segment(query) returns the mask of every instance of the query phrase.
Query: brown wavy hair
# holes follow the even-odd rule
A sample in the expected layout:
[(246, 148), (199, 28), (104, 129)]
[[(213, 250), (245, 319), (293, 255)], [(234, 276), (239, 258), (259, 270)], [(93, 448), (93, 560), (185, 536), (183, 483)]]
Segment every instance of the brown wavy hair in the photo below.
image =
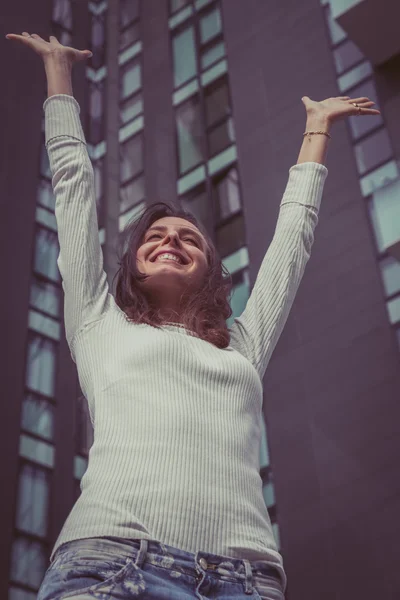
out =
[(160, 310), (150, 304), (143, 290), (138, 286), (138, 282), (144, 282), (149, 276), (140, 272), (137, 268), (136, 258), (138, 249), (142, 243), (147, 230), (157, 220), (164, 217), (177, 217), (185, 219), (197, 227), (207, 241), (207, 255), (208, 269), (203, 286), (194, 293), (183, 292), (181, 298), (182, 312), (180, 316), (183, 325), (189, 330), (194, 332), (201, 338), (220, 348), (227, 348), (231, 339), (226, 321), (232, 314), (230, 299), (232, 291), (232, 278), (222, 261), (207, 231), (192, 213), (165, 202), (156, 202), (149, 206), (138, 219), (128, 224), (120, 235), (117, 250), (118, 263), (120, 267), (115, 275), (117, 279), (115, 298), (116, 303), (131, 322), (148, 324), (158, 328), (167, 321), (160, 316)]

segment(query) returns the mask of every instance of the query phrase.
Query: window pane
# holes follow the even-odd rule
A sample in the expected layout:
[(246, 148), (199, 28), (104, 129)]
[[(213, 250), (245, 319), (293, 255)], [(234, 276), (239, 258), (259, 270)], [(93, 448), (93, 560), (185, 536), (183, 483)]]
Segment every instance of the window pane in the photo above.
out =
[(348, 39), (346, 41), (333, 51), (333, 54), (336, 66), (336, 70), (337, 74), (340, 74), (362, 60), (364, 56), (357, 46), (352, 41)]
[(54, 317), (60, 317), (60, 294), (61, 296), (60, 288), (48, 282), (35, 278), (32, 281), (30, 292), (30, 305), (45, 312)]
[(120, 146), (120, 174), (121, 184), (132, 178), (143, 170), (143, 148), (142, 135), (140, 134), (131, 138), (125, 143)]
[(389, 319), (392, 324), (400, 322), (400, 296), (398, 297), (393, 299), (387, 302), (387, 309), (389, 317)]
[(106, 47), (105, 40), (105, 23), (103, 14), (98, 16), (92, 16), (91, 23), (91, 48), (93, 55), (89, 60), (92, 68), (96, 70), (100, 68), (105, 62), (105, 51)]
[(139, 39), (140, 35), (139, 23), (134, 23), (126, 29), (120, 33), (119, 46), (119, 50), (121, 51), (133, 44)]
[(207, 194), (204, 188), (199, 188), (201, 189), (193, 190), (180, 199), (183, 208), (191, 213), (205, 226), (206, 226), (209, 221), (210, 214), (209, 213), (209, 206), (207, 198)]
[(30, 592), (20, 589), (14, 587), (10, 587), (9, 590), (8, 600), (37, 600), (37, 594), (32, 592)]
[(239, 317), (245, 309), (249, 296), (250, 291), (248, 270), (240, 272), (240, 282), (235, 285), (232, 290), (232, 294), (231, 298), (230, 303), (233, 313), (228, 320), (228, 328), (232, 325), (235, 317)]
[(235, 140), (235, 137), (233, 124), (233, 120), (230, 117), (229, 119), (211, 131), (208, 136), (209, 142), (209, 146), (210, 156), (213, 156), (232, 144)]
[(138, 91), (141, 86), (141, 67), (139, 62), (132, 61), (122, 68), (121, 80), (120, 98), (123, 99)]
[(380, 245), (386, 248), (397, 242), (400, 238), (400, 179), (389, 184), (374, 192), (372, 200), (374, 216), (374, 226), (377, 237), (380, 241)]
[(50, 474), (44, 470), (30, 465), (24, 464), (20, 471), (17, 501), (16, 522), (17, 528), (43, 537), (47, 535), (47, 521), (50, 480)]
[(392, 160), (372, 171), (367, 175), (360, 179), (360, 185), (363, 196), (368, 196), (374, 191), (385, 185), (391, 181), (395, 181), (400, 175), (396, 160)]
[(56, 282), (60, 282), (60, 275), (57, 264), (57, 260), (59, 252), (59, 247), (57, 233), (38, 227), (36, 233), (36, 237), (34, 265), (35, 271), (44, 275)]
[(200, 20), (200, 35), (201, 43), (205, 43), (221, 32), (222, 27), (220, 13), (219, 9), (215, 7), (215, 9), (211, 11)]
[(119, 0), (120, 12), (120, 26), (123, 28), (131, 22), (139, 17), (139, 0)]
[(206, 88), (205, 93), (206, 117), (207, 126), (210, 126), (231, 114), (228, 86), (225, 80)]
[(328, 5), (325, 11), (326, 18), (331, 39), (333, 45), (341, 41), (346, 38), (346, 34), (344, 30), (340, 26), (332, 17), (331, 11), (331, 7)]
[(400, 292), (400, 263), (392, 257), (388, 257), (381, 260), (379, 264), (380, 265), (382, 278), (385, 290), (385, 295), (389, 296), (397, 292)]
[(14, 541), (12, 549), (11, 568), (11, 579), (18, 582), (26, 584), (38, 589), (42, 581), (48, 565), (47, 553), (43, 544), (20, 537)]
[(55, 368), (56, 362), (56, 352), (57, 346), (55, 342), (35, 334), (30, 334), (29, 338), (28, 347), (26, 382), (27, 386), (33, 390), (46, 395), (50, 397), (54, 397)]
[[(383, 120), (381, 115), (370, 115), (367, 117), (349, 116), (349, 121), (352, 133), (353, 139), (356, 139), (362, 135), (382, 124)], [(351, 94), (353, 98), (365, 96), (378, 104), (378, 100), (375, 86), (373, 80), (370, 79), (352, 89)]]
[(197, 165), (205, 160), (202, 144), (202, 139), (203, 129), (201, 123), (199, 102), (198, 97), (194, 97), (178, 107), (176, 111), (178, 142), (179, 164), (179, 169), (180, 175)]
[[(77, 398), (75, 406), (76, 407), (75, 416), (75, 450), (77, 454), (88, 454), (88, 453), (93, 441), (93, 428), (91, 422), (87, 400), (82, 394)], [(85, 467), (79, 478), (80, 479), (86, 469), (86, 464)], [(74, 461), (80, 463), (77, 456)], [(78, 477), (76, 470), (74, 477)]]
[(236, 212), (241, 208), (241, 204), (239, 186), (238, 173), (236, 168), (232, 168), (221, 178), (218, 178), (213, 185), (213, 189), (214, 203), (218, 222), (219, 221), (228, 217), (232, 214)]
[(41, 149), (40, 171), (41, 176), (51, 179), (52, 177), (52, 172), (51, 174), (49, 159), (47, 151), (45, 146), (43, 142)]
[(140, 114), (143, 110), (143, 103), (142, 94), (140, 93), (125, 101), (121, 106), (120, 113), (120, 124), (122, 125), (127, 123), (133, 119)]
[(104, 137), (104, 103), (103, 105), (104, 97), (104, 82), (94, 83), (90, 81), (89, 112), (89, 139), (92, 144), (98, 144)]
[(381, 129), (355, 146), (355, 155), (359, 172), (361, 175), (378, 164), (390, 158), (392, 154), (391, 144), (386, 129)]
[(55, 208), (55, 196), (53, 192), (51, 181), (45, 179), (41, 179), (39, 183), (37, 201), (40, 205), (49, 209), (54, 212)]
[[(354, 85), (360, 81), (364, 79), (373, 73), (373, 70), (370, 63), (368, 61), (364, 61), (343, 75), (337, 78), (338, 88), (343, 92), (347, 91)], [(346, 94), (346, 95), (350, 95), (350, 92)]]
[(71, 3), (64, 0), (53, 0), (53, 10), (52, 19), (60, 24), (67, 29), (72, 29), (72, 20)]
[(54, 446), (48, 443), (40, 441), (25, 434), (20, 434), (20, 446), (19, 450), (20, 456), (41, 464), (44, 466), (53, 467), (54, 465)]
[(190, 0), (170, 0), (170, 12), (172, 13), (176, 11), (190, 3)]
[(191, 27), (173, 37), (173, 53), (174, 75), (174, 83), (176, 88), (196, 75), (197, 71), (196, 64), (196, 59), (194, 38), (193, 27)]
[(216, 233), (217, 249), (221, 257), (222, 258), (234, 252), (246, 244), (246, 240), (243, 215), (240, 214), (232, 219), (229, 223), (219, 228)]
[(120, 212), (123, 213), (127, 211), (130, 207), (141, 201), (144, 197), (144, 176), (141, 176), (136, 179), (130, 183), (120, 188)]
[(45, 399), (30, 393), (26, 393), (22, 406), (21, 426), (24, 430), (29, 431), (49, 440), (52, 441), (54, 437), (54, 406)]
[(213, 46), (205, 52), (202, 52), (201, 59), (201, 65), (202, 69), (205, 69), (216, 61), (223, 57), (225, 54), (225, 46), (223, 42), (219, 42), (219, 43)]

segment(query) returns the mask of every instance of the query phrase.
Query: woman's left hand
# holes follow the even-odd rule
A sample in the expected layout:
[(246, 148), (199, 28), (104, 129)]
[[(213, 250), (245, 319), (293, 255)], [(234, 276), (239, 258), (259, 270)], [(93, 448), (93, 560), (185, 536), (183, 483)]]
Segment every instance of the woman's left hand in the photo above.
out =
[[(325, 120), (331, 124), (343, 118), (360, 114), (360, 116), (365, 115), (374, 115), (381, 114), (379, 110), (370, 107), (376, 103), (365, 97), (351, 98), (347, 96), (329, 98), (319, 102), (311, 100), (308, 96), (303, 96), (302, 101), (307, 111), (307, 117), (310, 117)], [(355, 102), (361, 108), (361, 112), (354, 104)]]

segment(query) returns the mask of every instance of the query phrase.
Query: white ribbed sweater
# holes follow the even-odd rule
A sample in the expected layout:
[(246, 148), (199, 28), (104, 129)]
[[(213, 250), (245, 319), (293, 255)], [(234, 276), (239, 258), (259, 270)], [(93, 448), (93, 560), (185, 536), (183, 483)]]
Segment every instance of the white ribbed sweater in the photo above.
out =
[(193, 553), (199, 550), (232, 557), (268, 561), (278, 567), (286, 588), (286, 577), (273, 535), (269, 516), (263, 497), (259, 465), (263, 392), (262, 380), (273, 351), (285, 324), (310, 255), (327, 169), (324, 165), (312, 162), (291, 166), (274, 236), (263, 260), (246, 308), (230, 329), (231, 341), (228, 348), (220, 349), (180, 327), (167, 325), (161, 329), (129, 323), (109, 292), (98, 233), (93, 170), (80, 120), (80, 106), (71, 95), (55, 95), (44, 102), (46, 146), (51, 167), (60, 250), (58, 261), (65, 298), (64, 316), (66, 336), (94, 426), (94, 441), (89, 454), (88, 467), (81, 481), (81, 495), (74, 505), (54, 546), (51, 558), (61, 544), (74, 539), (112, 535), (121, 537), (153, 539)]

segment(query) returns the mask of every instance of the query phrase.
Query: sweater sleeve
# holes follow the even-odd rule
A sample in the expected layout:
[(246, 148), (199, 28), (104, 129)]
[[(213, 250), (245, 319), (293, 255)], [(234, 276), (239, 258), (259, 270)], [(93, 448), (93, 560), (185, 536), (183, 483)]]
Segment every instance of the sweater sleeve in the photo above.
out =
[(45, 141), (52, 177), (52, 185), (55, 196), (55, 211), (60, 249), (57, 264), (61, 275), (64, 294), (64, 315), (66, 338), (75, 362), (74, 343), (77, 334), (85, 327), (103, 317), (109, 305), (109, 291), (106, 274), (103, 269), (103, 257), (99, 237), (95, 197), (94, 172), (87, 150), (85, 138), (80, 119), (80, 106), (73, 96), (61, 94), (52, 96), (44, 102), (43, 107), (45, 114)]
[(329, 170), (321, 163), (307, 162), (295, 165), (290, 168), (288, 182), (281, 202), (279, 214), (274, 236), (261, 264), (255, 283), (243, 313), (235, 319), (231, 329), (231, 345), (244, 355), (254, 366), (262, 380), (274, 349), (284, 328), (311, 253), (324, 184)]

